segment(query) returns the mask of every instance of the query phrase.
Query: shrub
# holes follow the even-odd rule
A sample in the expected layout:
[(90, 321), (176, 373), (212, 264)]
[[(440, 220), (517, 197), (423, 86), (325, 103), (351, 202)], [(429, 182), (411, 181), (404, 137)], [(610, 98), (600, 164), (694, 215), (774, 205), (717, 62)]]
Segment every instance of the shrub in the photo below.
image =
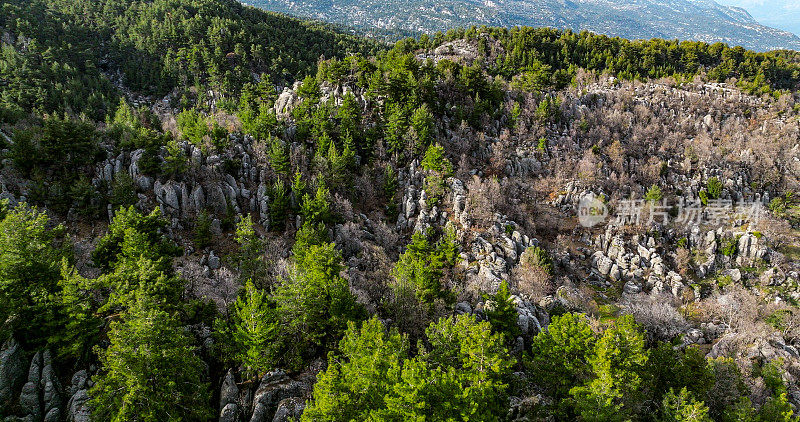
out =
[(700, 201), (703, 206), (708, 206), (708, 194), (705, 190), (701, 190), (699, 193), (699, 197)]
[(546, 250), (538, 246), (531, 246), (525, 250), (520, 258), (520, 264), (528, 268), (533, 268), (538, 267), (545, 271), (548, 274), (552, 274), (553, 268), (553, 263)]
[(485, 310), (488, 321), (490, 322), (495, 332), (502, 333), (507, 341), (511, 341), (517, 337), (521, 332), (517, 323), (518, 315), (515, 302), (512, 299), (508, 284), (504, 279), (496, 293), (491, 295), (485, 294), (483, 296), (485, 303)]
[(722, 193), (722, 184), (718, 177), (712, 177), (707, 181), (706, 190), (710, 199), (719, 199)]
[(104, 195), (95, 188), (87, 177), (83, 176), (72, 184), (69, 194), (75, 207), (75, 211), (79, 214), (86, 217), (98, 217), (105, 208), (105, 200)]
[(167, 154), (164, 161), (163, 172), (169, 177), (175, 177), (185, 172), (188, 167), (188, 160), (184, 150), (174, 139), (170, 139), (166, 144)]
[(127, 172), (123, 171), (114, 175), (111, 186), (111, 193), (109, 197), (109, 202), (115, 209), (121, 207), (128, 207), (135, 204), (138, 200), (133, 179)]
[(547, 151), (548, 143), (547, 138), (543, 137), (538, 139), (537, 150), (542, 153), (546, 153)]
[(647, 202), (651, 202), (651, 203), (660, 201), (663, 197), (663, 193), (659, 186), (653, 184), (646, 193), (644, 198)]
[(204, 142), (204, 138), (209, 135), (209, 128), (205, 118), (195, 109), (189, 109), (181, 112), (177, 117), (178, 128), (184, 138), (198, 147), (202, 147)]
[(738, 249), (738, 243), (739, 237), (725, 238), (721, 240), (719, 250), (722, 255), (730, 257), (733, 257), (736, 253)]

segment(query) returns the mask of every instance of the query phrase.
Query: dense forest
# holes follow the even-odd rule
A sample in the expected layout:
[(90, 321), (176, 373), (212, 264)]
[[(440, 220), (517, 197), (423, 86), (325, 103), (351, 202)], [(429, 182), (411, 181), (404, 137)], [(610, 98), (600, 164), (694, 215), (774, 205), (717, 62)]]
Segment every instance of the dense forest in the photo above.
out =
[(119, 105), (112, 84), (122, 82), (126, 88), (144, 95), (164, 95), (171, 92), (176, 100), (192, 101), (212, 88), (222, 99), (237, 94), (244, 84), (264, 73), (276, 81), (291, 82), (295, 76), (312, 73), (320, 57), (339, 57), (355, 52), (367, 54), (377, 48), (372, 42), (337, 32), (316, 23), (300, 21), (246, 7), (235, 1), (97, 1), (3, 1), (0, 21), (8, 38), (4, 40), (2, 79), (4, 84), (3, 101), (9, 112), (24, 112), (84, 114), (100, 122)]
[[(0, 344), (0, 418), (39, 421), (362, 421), (796, 421), (800, 397), (799, 233), (800, 52), (756, 53), (728, 45), (660, 40), (638, 41), (548, 29), (469, 28), (383, 45), (328, 26), (254, 9), (233, 0), (0, 0), (2, 35), (0, 62)], [(761, 225), (733, 218), (723, 227), (674, 223), (611, 226), (603, 230), (578, 226), (572, 205), (589, 195), (614, 209), (627, 199), (642, 200), (652, 213), (660, 201), (698, 198), (706, 214), (720, 201), (758, 200), (765, 207)]]

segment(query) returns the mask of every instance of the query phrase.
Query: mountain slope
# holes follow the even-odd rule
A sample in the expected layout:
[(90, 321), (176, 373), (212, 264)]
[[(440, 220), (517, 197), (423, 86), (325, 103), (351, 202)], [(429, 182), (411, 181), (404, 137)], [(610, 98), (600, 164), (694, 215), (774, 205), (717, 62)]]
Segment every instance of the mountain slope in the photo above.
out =
[(162, 96), (178, 88), (175, 97), (180, 98), (190, 90), (203, 92), (197, 87), (207, 87), (224, 96), (234, 93), (242, 84), (253, 81), (253, 75), (268, 74), (276, 82), (290, 83), (297, 77), (312, 73), (321, 55), (329, 58), (374, 51), (375, 43), (343, 33), (315, 22), (308, 22), (245, 6), (234, 0), (139, 1), (123, 0), (84, 1), (66, 0), (7, 0), (0, 3), (0, 33), (3, 37), (0, 61), (0, 107), (18, 112), (86, 112), (90, 117), (101, 120), (117, 102), (113, 97), (110, 81), (141, 94)]
[(433, 32), (450, 28), (477, 25), (502, 26), (545, 26), (583, 30), (632, 39), (662, 38), (695, 40), (713, 43), (719, 41), (756, 50), (800, 49), (800, 38), (793, 34), (759, 24), (744, 9), (724, 6), (710, 0), (486, 0), (451, 0), (434, 3), (419, 1), (389, 0), (385, 1), (365, 0), (292, 1), (288, 0), (252, 0), (254, 5), (272, 10), (354, 26), (367, 30), (390, 31)]
[(393, 49), (229, 0), (0, 0), (0, 139), (0, 194), (0, 419), (4, 421), (267, 421), (450, 420), (523, 422), (533, 420), (627, 420), (648, 422), (686, 410), (718, 421), (733, 413), (755, 421), (789, 420), (800, 404), (800, 135), (800, 52), (759, 53), (698, 42), (640, 41), (544, 28), (485, 28), (398, 42)]

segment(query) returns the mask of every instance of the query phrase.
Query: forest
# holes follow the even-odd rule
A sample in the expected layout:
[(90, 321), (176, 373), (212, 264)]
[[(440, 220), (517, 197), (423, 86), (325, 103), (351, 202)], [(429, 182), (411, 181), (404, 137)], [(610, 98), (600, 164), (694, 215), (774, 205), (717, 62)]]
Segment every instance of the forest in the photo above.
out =
[[(800, 200), (800, 52), (757, 53), (729, 45), (659, 39), (635, 41), (545, 28), (466, 28), (386, 45), (319, 22), (304, 21), (224, 0), (0, 0), (0, 344), (0, 418), (4, 421), (711, 421), (796, 421), (800, 395), (800, 281)], [(629, 198), (654, 206), (661, 201), (697, 198), (708, 213), (718, 201), (760, 200), (765, 215), (758, 224), (732, 218), (725, 226), (656, 224), (591, 229), (577, 225), (573, 205), (589, 194), (613, 209)]]

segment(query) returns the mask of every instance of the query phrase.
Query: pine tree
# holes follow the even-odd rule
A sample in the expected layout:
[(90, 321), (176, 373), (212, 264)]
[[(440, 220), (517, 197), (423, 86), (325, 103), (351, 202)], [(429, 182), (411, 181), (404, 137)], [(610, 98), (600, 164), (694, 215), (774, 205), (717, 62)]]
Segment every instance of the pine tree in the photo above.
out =
[(90, 352), (100, 336), (100, 331), (103, 325), (102, 319), (97, 316), (97, 311), (100, 305), (94, 294), (96, 285), (95, 281), (81, 276), (74, 267), (68, 264), (67, 260), (63, 260), (61, 266), (61, 278), (59, 282), (60, 292), (58, 299), (60, 311), (64, 316), (64, 326), (52, 334), (48, 340), (50, 344), (56, 346), (60, 357), (72, 357), (82, 360), (88, 360)]
[(507, 385), (502, 381), (508, 376), (512, 363), (508, 358), (501, 334), (493, 334), (489, 322), (478, 322), (473, 316), (461, 315), (433, 322), (426, 330), (428, 348), (420, 347), (416, 356), (410, 359), (408, 339), (393, 328), (388, 333), (381, 322), (374, 317), (358, 328), (351, 322), (340, 346), (341, 353), (330, 353), (328, 368), (318, 376), (318, 383), (314, 386), (313, 400), (303, 413), (301, 421), (374, 420), (379, 421), (412, 420), (457, 421), (501, 421), (507, 410)]
[(110, 421), (163, 421), (208, 420), (211, 416), (209, 387), (203, 376), (204, 362), (195, 354), (191, 339), (173, 316), (149, 303), (146, 295), (140, 295), (120, 321), (112, 322), (108, 335), (110, 344), (106, 350), (96, 349), (101, 365), (101, 371), (92, 379), (96, 382), (89, 392), (94, 419)]
[(188, 166), (188, 160), (184, 150), (174, 139), (170, 139), (166, 144), (167, 154), (164, 160), (163, 172), (169, 177), (176, 177), (185, 172)]
[(295, 242), (292, 248), (293, 254), (296, 261), (301, 262), (305, 260), (305, 255), (312, 245), (322, 245), (328, 241), (328, 234), (326, 229), (324, 223), (320, 222), (315, 224), (308, 221), (306, 221), (297, 232), (295, 236)]
[(181, 112), (177, 117), (178, 128), (184, 138), (195, 145), (199, 147), (203, 145), (204, 139), (209, 133), (209, 128), (206, 119), (195, 109), (189, 109)]
[(392, 274), (396, 280), (395, 289), (400, 292), (408, 290), (412, 291), (420, 302), (428, 305), (432, 304), (437, 300), (449, 301), (453, 299), (451, 292), (442, 285), (442, 277), (444, 273), (444, 269), (455, 265), (457, 252), (457, 247), (450, 237), (446, 235), (438, 243), (433, 244), (427, 235), (416, 231), (412, 236), (412, 240), (394, 267)]
[(452, 174), (452, 165), (445, 155), (443, 146), (437, 144), (429, 146), (421, 163), (423, 169), (427, 171), (425, 179), (425, 189), (427, 196), (428, 204), (431, 205), (435, 204), (443, 197), (446, 186), (445, 180)]
[(408, 127), (407, 114), (405, 108), (399, 105), (388, 104), (386, 111), (386, 122), (384, 132), (388, 151), (397, 158), (401, 157), (406, 147), (404, 139), (405, 133)]
[(502, 380), (507, 376), (512, 365), (500, 334), (493, 334), (489, 322), (478, 322), (472, 315), (460, 315), (455, 317), (441, 319), (427, 327), (426, 334), (430, 346), (430, 350), (421, 350), (419, 357), (405, 362), (400, 376), (402, 380), (394, 386), (393, 394), (386, 397), (387, 410), (376, 413), (388, 420), (457, 420), (502, 421), (507, 410), (506, 384)]
[(162, 231), (166, 226), (166, 221), (161, 218), (159, 207), (147, 215), (142, 215), (132, 207), (118, 211), (109, 227), (109, 233), (102, 238), (92, 254), (94, 264), (103, 270), (103, 275), (95, 281), (98, 288), (107, 288), (110, 292), (104, 305), (100, 307), (99, 312), (118, 311), (131, 306), (136, 296), (144, 294), (149, 302), (157, 304), (165, 309), (171, 309), (178, 305), (184, 286), (183, 280), (176, 276), (172, 264), (172, 258), (180, 255), (181, 249), (165, 236)]
[(304, 255), (295, 262), (295, 270), (275, 291), (274, 298), (277, 304), (280, 332), (278, 339), (273, 345), (277, 350), (274, 354), (280, 363), (297, 370), (321, 352), (333, 349), (346, 330), (348, 321), (362, 320), (365, 313), (363, 308), (350, 291), (348, 282), (340, 274), (343, 268), (340, 255), (331, 242), (319, 245), (310, 245)]
[(301, 214), (304, 218), (304, 221), (308, 221), (314, 223), (329, 223), (333, 221), (333, 215), (330, 209), (329, 199), (330, 193), (324, 183), (320, 180), (317, 187), (315, 195), (313, 198), (306, 194), (304, 195), (301, 206)]
[(5, 328), (10, 328), (19, 340), (40, 346), (50, 332), (50, 327), (57, 330), (58, 324), (54, 296), (59, 292), (58, 283), (61, 276), (61, 267), (62, 259), (71, 257), (66, 249), (60, 246), (60, 239), (64, 229), (61, 225), (50, 230), (47, 214), (35, 208), (30, 208), (25, 204), (19, 204), (16, 208), (9, 210), (7, 199), (0, 202), (0, 270), (0, 318)]
[(690, 392), (685, 387), (678, 393), (671, 389), (665, 396), (662, 403), (662, 409), (663, 415), (661, 419), (662, 422), (712, 422), (708, 407), (701, 401), (696, 401)]
[(276, 332), (276, 319), (275, 312), (265, 292), (256, 288), (252, 282), (248, 281), (245, 285), (242, 293), (234, 304), (232, 315), (233, 331), (231, 335), (236, 350), (234, 358), (243, 366), (246, 374), (254, 377), (258, 376), (268, 370), (274, 359), (270, 354), (270, 344), (274, 339)]
[(588, 358), (594, 378), (582, 386), (575, 387), (569, 392), (574, 398), (577, 413), (585, 420), (610, 421), (624, 421), (635, 415), (641, 405), (644, 370), (648, 357), (644, 344), (644, 340), (631, 315), (624, 315), (617, 320), (613, 326), (606, 330), (595, 346), (594, 353)]
[(502, 333), (505, 337), (506, 341), (513, 341), (521, 333), (517, 323), (518, 319), (517, 307), (512, 298), (507, 282), (503, 280), (497, 292), (492, 295), (484, 294), (486, 316), (491, 324), (495, 332)]
[(268, 266), (264, 259), (263, 254), (264, 244), (255, 231), (251, 215), (246, 215), (236, 224), (235, 242), (240, 246), (234, 257), (239, 273), (239, 281), (244, 282), (251, 280), (255, 283), (262, 283), (266, 280)]
[(393, 392), (393, 387), (398, 381), (399, 369), (408, 357), (409, 345), (406, 337), (398, 333), (396, 327), (388, 332), (381, 321), (374, 317), (364, 322), (359, 329), (354, 322), (349, 322), (347, 332), (339, 344), (339, 353), (330, 353), (328, 368), (319, 374), (313, 392), (313, 400), (303, 412), (302, 421), (323, 421), (368, 420), (371, 413), (375, 410), (385, 408), (385, 398)]
[(355, 96), (352, 92), (348, 92), (342, 99), (342, 103), (338, 110), (336, 116), (340, 123), (340, 134), (349, 134), (350, 136), (354, 136), (359, 132), (359, 128), (361, 124), (361, 115), (358, 103)]
[(571, 388), (579, 385), (590, 378), (591, 370), (589, 359), (595, 348), (596, 338), (585, 316), (577, 313), (567, 313), (559, 316), (555, 315), (546, 330), (539, 332), (532, 342), (530, 368), (534, 376), (538, 377), (548, 394), (558, 400), (566, 398)]
[(428, 146), (433, 140), (434, 122), (434, 118), (427, 105), (423, 105), (415, 110), (411, 118), (411, 127), (413, 127), (416, 132), (419, 142), (416, 149), (420, 151)]
[(275, 173), (284, 177), (289, 177), (290, 171), (290, 163), (288, 149), (286, 145), (280, 140), (271, 138), (267, 141), (270, 141), (269, 158), (270, 165)]
[(655, 202), (660, 201), (663, 197), (662, 191), (658, 185), (653, 184), (648, 190), (645, 196), (645, 200), (649, 202)]
[(269, 208), (270, 218), (270, 230), (283, 230), (288, 215), (290, 203), (290, 199), (284, 183), (280, 178), (273, 185), (271, 192), (272, 200)]
[(296, 172), (292, 181), (291, 190), (291, 207), (293, 211), (298, 212), (300, 211), (302, 200), (305, 194), (306, 188), (306, 184), (302, 177), (302, 175), (300, 172)]

